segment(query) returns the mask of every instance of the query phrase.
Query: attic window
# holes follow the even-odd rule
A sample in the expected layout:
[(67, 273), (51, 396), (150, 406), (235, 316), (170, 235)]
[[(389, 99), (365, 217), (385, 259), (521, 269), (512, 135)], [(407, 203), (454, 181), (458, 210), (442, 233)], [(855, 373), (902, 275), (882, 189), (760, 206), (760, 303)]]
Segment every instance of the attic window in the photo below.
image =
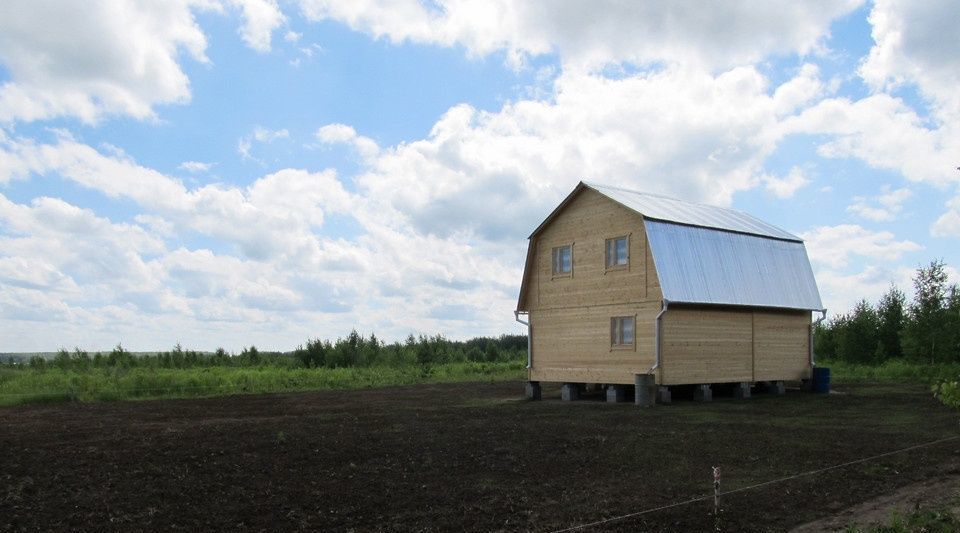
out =
[(572, 247), (570, 244), (552, 248), (552, 271), (553, 275), (568, 275), (572, 274)]
[(633, 348), (635, 344), (635, 316), (625, 316), (623, 317), (612, 317), (610, 329), (611, 333), (611, 348)]
[(606, 263), (606, 270), (621, 268), (628, 266), (629, 260), (629, 249), (627, 236), (606, 239)]

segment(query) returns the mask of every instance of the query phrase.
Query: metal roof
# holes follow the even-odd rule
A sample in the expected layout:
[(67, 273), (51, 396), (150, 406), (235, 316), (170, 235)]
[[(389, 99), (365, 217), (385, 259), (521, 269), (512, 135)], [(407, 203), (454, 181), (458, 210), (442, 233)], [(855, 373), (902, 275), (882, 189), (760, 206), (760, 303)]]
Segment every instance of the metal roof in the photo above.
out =
[(687, 225), (718, 229), (793, 241), (802, 242), (800, 238), (779, 228), (740, 211), (708, 205), (691, 203), (667, 197), (585, 182), (584, 185), (604, 195), (647, 218)]
[(809, 310), (822, 310), (822, 304), (810, 264), (802, 241), (787, 240), (646, 219), (645, 226), (664, 299), (674, 302), (772, 307)]

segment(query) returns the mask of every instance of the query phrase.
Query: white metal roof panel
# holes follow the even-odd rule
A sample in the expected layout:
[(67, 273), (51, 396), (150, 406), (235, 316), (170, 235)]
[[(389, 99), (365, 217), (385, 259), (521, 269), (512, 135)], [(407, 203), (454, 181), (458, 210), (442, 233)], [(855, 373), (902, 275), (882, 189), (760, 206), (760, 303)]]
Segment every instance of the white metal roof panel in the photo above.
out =
[(644, 223), (664, 298), (672, 302), (756, 306), (811, 310), (822, 310), (822, 305), (819, 293), (803, 243), (693, 226), (648, 220)]
[(705, 227), (801, 242), (797, 236), (740, 211), (708, 205), (691, 203), (671, 198), (614, 187), (589, 183), (583, 183), (588, 187), (637, 212), (647, 218), (695, 226)]

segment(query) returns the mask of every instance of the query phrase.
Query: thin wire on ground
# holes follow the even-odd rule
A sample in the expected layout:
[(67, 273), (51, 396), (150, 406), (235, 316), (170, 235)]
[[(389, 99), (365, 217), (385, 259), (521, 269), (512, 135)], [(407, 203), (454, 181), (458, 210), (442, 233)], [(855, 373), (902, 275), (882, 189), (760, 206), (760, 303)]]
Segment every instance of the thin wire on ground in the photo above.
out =
[[(750, 490), (777, 483), (799, 478), (874, 460), (893, 455), (955, 440), (960, 439), (960, 435), (945, 438), (900, 449), (823, 468), (812, 470), (727, 491), (719, 493), (721, 497), (727, 495)], [(711, 494), (640, 511), (591, 522), (553, 531), (552, 533), (563, 533), (597, 526), (672, 508), (712, 499), (715, 495)]]

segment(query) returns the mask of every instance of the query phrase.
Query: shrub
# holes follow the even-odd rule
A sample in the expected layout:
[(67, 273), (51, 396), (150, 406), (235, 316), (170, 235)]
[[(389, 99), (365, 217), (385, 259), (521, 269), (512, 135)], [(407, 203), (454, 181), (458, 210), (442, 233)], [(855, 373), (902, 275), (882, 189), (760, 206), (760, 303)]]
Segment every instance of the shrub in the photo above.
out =
[(960, 408), (960, 382), (955, 380), (951, 381), (942, 381), (934, 385), (932, 388), (933, 393), (936, 398), (946, 405), (956, 408)]

